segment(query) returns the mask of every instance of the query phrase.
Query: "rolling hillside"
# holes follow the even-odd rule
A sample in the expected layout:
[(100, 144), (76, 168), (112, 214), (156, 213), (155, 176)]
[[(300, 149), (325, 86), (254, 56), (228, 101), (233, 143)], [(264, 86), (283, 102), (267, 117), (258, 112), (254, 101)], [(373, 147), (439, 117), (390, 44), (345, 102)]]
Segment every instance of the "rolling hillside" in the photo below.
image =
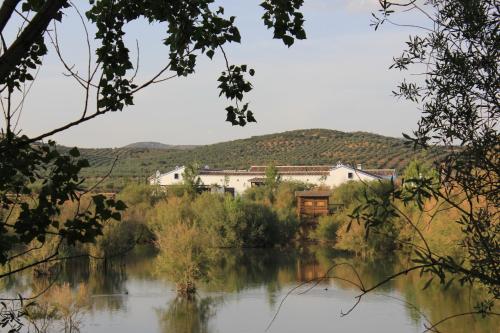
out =
[[(214, 144), (181, 149), (177, 148), (137, 148), (133, 146), (111, 149), (81, 149), (82, 155), (89, 160), (91, 167), (83, 173), (90, 181), (99, 178), (108, 173), (115, 159), (118, 158), (110, 178), (102, 185), (109, 189), (119, 188), (132, 179), (143, 181), (157, 170), (164, 172), (176, 166), (195, 162), (215, 168), (247, 168), (251, 165), (268, 163), (302, 165), (334, 164), (339, 161), (352, 164), (362, 163), (364, 168), (395, 168), (401, 171), (413, 157), (422, 153), (415, 153), (411, 146), (406, 145), (403, 139), (389, 137), (363, 132), (353, 132), (349, 133), (324, 129), (308, 129), (291, 131)], [(426, 159), (437, 159), (443, 152), (436, 149), (426, 153)]]
[(155, 149), (191, 149), (197, 147), (194, 145), (169, 145), (157, 142), (137, 142), (125, 146), (122, 148), (126, 148)]

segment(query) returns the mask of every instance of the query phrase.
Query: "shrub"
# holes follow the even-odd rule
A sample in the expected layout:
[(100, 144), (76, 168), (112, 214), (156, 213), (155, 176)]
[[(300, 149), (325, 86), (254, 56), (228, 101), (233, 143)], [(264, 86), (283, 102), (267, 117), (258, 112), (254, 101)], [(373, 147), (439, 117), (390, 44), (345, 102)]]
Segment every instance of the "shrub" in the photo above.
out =
[(161, 251), (157, 259), (157, 266), (159, 271), (167, 274), (168, 278), (174, 281), (177, 285), (177, 291), (179, 295), (188, 297), (195, 293), (196, 289), (196, 282), (207, 279), (208, 258), (206, 251), (206, 243), (204, 233), (192, 223), (185, 221), (186, 222), (165, 226), (167, 227), (157, 234), (156, 245)]
[(157, 188), (148, 184), (129, 184), (118, 194), (118, 198), (123, 201), (129, 206), (135, 206), (141, 204), (147, 204), (151, 205), (155, 203), (157, 195), (158, 194), (154, 192)]
[(369, 229), (367, 239), (367, 231), (364, 225), (359, 224), (349, 216), (354, 209), (370, 200), (378, 200), (387, 196), (393, 185), (387, 181), (374, 181), (369, 183), (355, 182), (348, 182), (334, 189), (332, 196), (334, 202), (341, 203), (345, 205), (344, 209), (335, 215), (341, 227), (337, 231), (338, 240), (337, 245), (340, 249), (353, 251), (358, 254), (365, 255), (385, 254), (394, 250), (401, 245), (397, 242), (404, 223), (394, 218), (390, 218), (380, 225)]
[(240, 198), (233, 200), (225, 200), (229, 224), (235, 237), (235, 245), (243, 247), (265, 247), (279, 242), (279, 238), (278, 219), (276, 214), (268, 207), (261, 204), (245, 201)]
[(63, 332), (80, 332), (80, 328), (82, 327), (83, 317), (88, 311), (90, 307), (90, 294), (88, 289), (85, 284), (80, 284), (74, 291), (67, 282), (61, 285), (55, 285), (50, 288), (38, 298), (36, 303), (33, 303), (25, 308), (26, 314), (29, 324), (28, 331), (44, 332), (52, 332), (56, 331)]
[(336, 216), (330, 216), (323, 216), (319, 217), (317, 226), (313, 233), (313, 238), (322, 241), (327, 241), (332, 242), (336, 241), (337, 237), (337, 232), (342, 224)]
[(155, 234), (162, 232), (166, 227), (187, 221), (194, 221), (194, 214), (191, 205), (192, 201), (186, 196), (183, 197), (170, 197), (166, 200), (161, 201), (156, 204), (150, 214), (148, 215), (147, 224), (150, 230)]

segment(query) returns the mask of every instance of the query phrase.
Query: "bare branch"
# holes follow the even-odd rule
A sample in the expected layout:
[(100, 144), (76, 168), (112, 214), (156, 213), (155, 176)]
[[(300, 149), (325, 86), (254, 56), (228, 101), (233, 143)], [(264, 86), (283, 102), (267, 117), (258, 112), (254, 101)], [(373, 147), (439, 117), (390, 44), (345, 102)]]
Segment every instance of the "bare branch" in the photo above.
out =
[(425, 324), (426, 330), (423, 332), (427, 332), (431, 331), (436, 332), (436, 327), (447, 321), (460, 317), (472, 315), (491, 315), (500, 316), (500, 313), (492, 312), (472, 311), (468, 312), (451, 315), (442, 319), (431, 326), (427, 327)]

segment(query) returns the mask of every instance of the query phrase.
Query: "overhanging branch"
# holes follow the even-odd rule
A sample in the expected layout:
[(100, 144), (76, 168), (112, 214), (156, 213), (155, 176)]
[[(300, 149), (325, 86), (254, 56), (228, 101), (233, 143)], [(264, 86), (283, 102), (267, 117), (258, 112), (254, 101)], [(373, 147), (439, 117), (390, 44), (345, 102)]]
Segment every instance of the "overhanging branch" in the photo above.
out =
[[(46, 2), (39, 12), (34, 17), (29, 24), (9, 48), (5, 52), (0, 58), (0, 81), (2, 81), (13, 71), (15, 67), (29, 50), (36, 40), (39, 37), (44, 33), (51, 21), (55, 18), (57, 13), (67, 4), (67, 0), (52, 0)], [(1, 10), (10, 2), (20, 2), (17, 0), (7, 0), (0, 10), (0, 16), (1, 14)]]
[(0, 34), (4, 29), (11, 17), (14, 12), (17, 5), (21, 0), (5, 0), (0, 8)]

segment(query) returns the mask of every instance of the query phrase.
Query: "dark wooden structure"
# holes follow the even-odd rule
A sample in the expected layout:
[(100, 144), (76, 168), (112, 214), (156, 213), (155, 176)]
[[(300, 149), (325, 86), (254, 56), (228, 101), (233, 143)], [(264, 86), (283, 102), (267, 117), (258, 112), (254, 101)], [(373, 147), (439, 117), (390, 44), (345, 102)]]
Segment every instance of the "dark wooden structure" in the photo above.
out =
[(313, 223), (316, 223), (319, 216), (324, 216), (330, 214), (330, 207), (329, 203), (330, 191), (318, 191), (297, 191), (295, 195), (297, 199), (297, 205), (298, 215), (301, 220)]
[(251, 187), (257, 187), (265, 185), (265, 183), (266, 179), (261, 177), (255, 177), (248, 180), (249, 183), (250, 181)]

